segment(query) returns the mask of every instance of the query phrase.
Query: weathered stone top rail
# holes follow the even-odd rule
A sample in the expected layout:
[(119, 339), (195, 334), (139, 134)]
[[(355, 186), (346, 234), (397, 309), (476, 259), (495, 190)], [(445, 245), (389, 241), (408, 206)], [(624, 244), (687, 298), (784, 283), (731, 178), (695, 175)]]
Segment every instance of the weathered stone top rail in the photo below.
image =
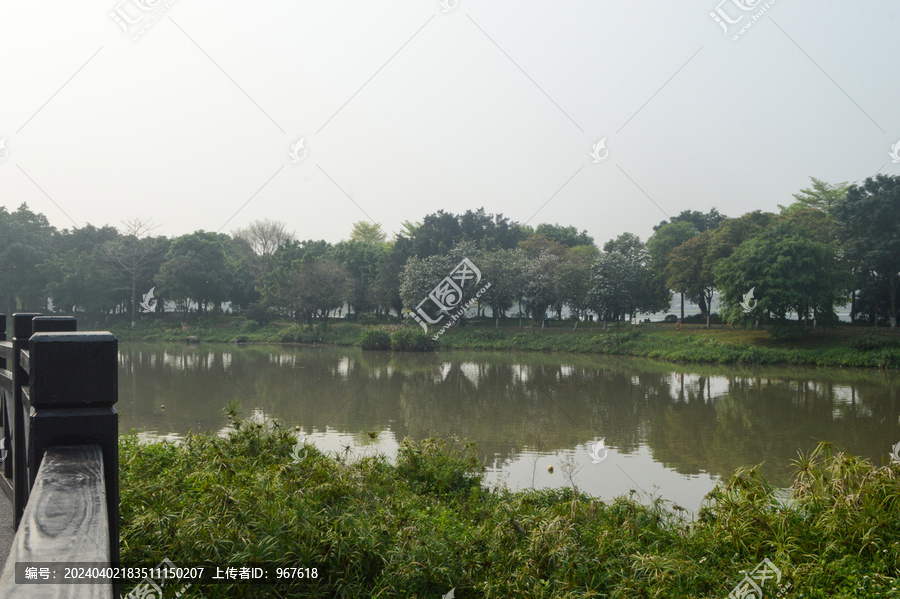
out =
[(17, 533), (0, 580), (0, 594), (5, 598), (27, 597), (33, 599), (66, 597), (76, 599), (113, 599), (112, 584), (86, 584), (54, 585), (37, 583), (16, 584), (16, 563), (41, 562), (99, 562), (110, 563), (110, 543), (102, 451), (98, 445), (55, 447), (48, 449), (43, 459)]

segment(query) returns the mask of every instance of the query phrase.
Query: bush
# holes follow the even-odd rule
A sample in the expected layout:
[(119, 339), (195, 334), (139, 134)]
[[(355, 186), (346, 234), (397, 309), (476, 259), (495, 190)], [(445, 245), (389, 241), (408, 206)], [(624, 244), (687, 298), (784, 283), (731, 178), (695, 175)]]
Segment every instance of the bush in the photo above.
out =
[(412, 483), (417, 492), (428, 494), (442, 495), (458, 493), (468, 493), (473, 487), (480, 487), (483, 477), (483, 468), (475, 452), (474, 444), (467, 443), (459, 450), (445, 440), (430, 438), (419, 442), (405, 439), (398, 449), (396, 466), (398, 475)]
[(788, 323), (779, 323), (771, 326), (768, 333), (774, 338), (784, 341), (794, 341), (803, 338), (808, 331), (798, 324)]
[(364, 313), (357, 316), (357, 322), (361, 324), (376, 324), (383, 319), (379, 318), (376, 314), (372, 313)]
[(257, 302), (255, 303), (251, 303), (243, 312), (247, 319), (255, 322), (264, 327), (272, 321), (272, 314), (268, 309), (268, 308)]
[(392, 340), (390, 334), (386, 331), (381, 329), (374, 328), (363, 331), (360, 337), (360, 344), (363, 350), (390, 350), (392, 346)]
[(891, 348), (900, 347), (900, 338), (891, 337), (871, 334), (865, 334), (852, 341), (850, 346), (860, 351), (867, 351)]
[(312, 344), (319, 343), (326, 343), (329, 341), (327, 328), (320, 323), (314, 327), (313, 326), (293, 325), (281, 334), (281, 342), (287, 342)]
[(299, 342), (302, 335), (302, 328), (298, 325), (293, 325), (286, 330), (281, 332), (280, 336), (280, 340), (286, 343), (295, 342)]
[[(685, 324), (699, 324), (706, 325), (706, 316), (702, 314), (694, 314), (696, 315), (686, 316), (683, 322)], [(712, 313), (710, 317), (710, 324), (723, 324), (723, 321), (718, 313)]]
[(433, 351), (435, 347), (435, 342), (425, 332), (408, 328), (404, 328), (394, 332), (391, 336), (391, 348), (395, 351), (417, 351), (422, 352), (429, 351)]
[[(165, 556), (179, 566), (215, 559), (223, 563), (269, 562), (275, 567), (295, 567), (300, 563), (318, 567), (316, 580), (285, 579), (274, 584), (251, 585), (235, 580), (202, 586), (207, 599), (310, 597), (439, 597), (455, 586), (466, 597), (721, 597), (742, 575), (738, 568), (748, 568), (768, 555), (791, 584), (790, 597), (822, 598), (897, 597), (899, 466), (893, 462), (880, 467), (825, 444), (797, 457), (789, 500), (754, 467), (722, 476), (694, 520), (660, 497), (645, 505), (625, 496), (606, 501), (570, 489), (492, 490), (482, 486), (484, 471), (471, 444), (435, 439), (403, 440), (394, 464), (379, 454), (351, 461), (307, 443), (299, 447), (290, 427), (240, 418), (231, 410), (232, 432), (224, 437), (213, 431), (188, 436), (179, 443), (142, 443), (135, 433), (119, 438), (122, 563), (159, 563)], [(201, 597), (194, 587), (183, 597)]]

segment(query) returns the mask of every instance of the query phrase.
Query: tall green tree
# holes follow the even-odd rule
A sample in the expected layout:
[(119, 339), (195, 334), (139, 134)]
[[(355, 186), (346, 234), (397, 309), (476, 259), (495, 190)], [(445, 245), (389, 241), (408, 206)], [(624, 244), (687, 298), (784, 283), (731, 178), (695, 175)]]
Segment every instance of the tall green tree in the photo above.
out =
[(640, 285), (640, 274), (633, 264), (625, 253), (604, 251), (594, 261), (591, 271), (591, 288), (588, 295), (588, 300), (590, 307), (604, 323), (604, 330), (609, 321), (619, 322), (631, 308), (635, 291)]
[(619, 254), (623, 256), (627, 265), (633, 272), (628, 275), (628, 304), (622, 314), (628, 313), (633, 316), (639, 312), (646, 313), (656, 312), (668, 309), (671, 301), (671, 296), (668, 289), (655, 284), (651, 263), (651, 255), (646, 245), (638, 236), (631, 233), (624, 233), (605, 243), (603, 249), (605, 253)]
[(479, 267), (482, 273), (484, 282), (490, 282), (491, 286), (485, 291), (480, 301), (490, 307), (495, 321), (495, 328), (499, 327), (499, 318), (505, 315), (506, 311), (522, 300), (527, 262), (526, 257), (521, 250), (501, 249), (484, 253), (479, 261)]
[(575, 321), (573, 330), (577, 330), (577, 326), (581, 319), (591, 307), (590, 295), (591, 287), (591, 267), (601, 252), (592, 244), (572, 247), (563, 258), (559, 271), (558, 277), (560, 290), (560, 301), (565, 303), (569, 308)]
[(46, 292), (51, 299), (55, 311), (70, 314), (84, 313), (93, 315), (99, 320), (103, 315), (112, 312), (116, 306), (126, 304), (127, 294), (122, 293), (121, 286), (122, 280), (111, 277), (108, 269), (104, 267), (103, 257), (95, 246), (91, 251), (73, 249), (50, 256), (39, 268), (47, 280)]
[[(792, 194), (796, 201), (795, 204), (810, 207), (821, 211), (828, 212), (834, 206), (844, 200), (848, 191), (852, 185), (846, 182), (835, 184), (830, 184), (814, 177), (810, 177), (812, 183), (810, 187), (803, 189), (798, 193)], [(778, 206), (784, 211), (786, 207)]]
[(421, 223), (404, 223), (405, 232), (397, 237), (405, 236), (410, 239), (412, 254), (420, 258), (447, 253), (461, 242), (472, 242), (479, 250), (488, 251), (503, 248), (507, 249), (514, 248), (526, 235), (521, 226), (500, 214), (488, 214), (481, 208), (475, 211), (469, 210), (459, 216), (442, 210), (425, 216)]
[[(232, 312), (240, 312), (260, 303), (261, 295), (259, 288), (259, 283), (264, 274), (259, 269), (258, 255), (254, 251), (251, 245), (244, 238), (233, 236), (226, 243), (226, 267), (231, 273), (229, 286), (226, 296), (231, 303)], [(258, 306), (259, 310), (265, 311), (264, 306)], [(269, 269), (268, 262), (264, 268)]]
[(759, 234), (776, 222), (778, 218), (775, 214), (758, 210), (749, 212), (739, 217), (726, 219), (712, 232), (709, 242), (709, 254), (711, 261), (715, 263), (731, 255), (731, 253), (745, 241)]
[(670, 289), (680, 293), (681, 299), (681, 320), (684, 321), (684, 290), (675, 289), (669, 286), (666, 274), (666, 270), (671, 252), (680, 245), (698, 233), (691, 223), (686, 221), (677, 221), (672, 223), (665, 224), (657, 228), (652, 236), (648, 239), (647, 246), (650, 255), (651, 285), (666, 291)]
[(861, 185), (854, 185), (847, 190), (846, 197), (834, 205), (831, 212), (838, 222), (839, 236), (847, 252), (848, 259), (854, 264), (858, 287), (863, 279), (868, 281), (887, 298), (886, 315), (891, 328), (897, 329), (897, 297), (900, 290), (900, 176), (878, 175), (874, 178), (869, 178)]
[(566, 252), (568, 248), (564, 245), (551, 238), (541, 234), (534, 234), (518, 243), (518, 248), (525, 253), (528, 257), (533, 259), (538, 257), (542, 254), (547, 253), (562, 257)]
[(200, 313), (204, 313), (209, 303), (218, 304), (226, 299), (230, 283), (230, 273), (226, 261), (226, 244), (229, 236), (200, 230), (177, 238), (172, 243), (168, 251), (164, 262), (155, 278), (163, 296), (174, 300), (184, 314), (188, 312), (191, 302), (196, 302)]
[(399, 292), (401, 281), (401, 274), (409, 256), (408, 246), (410, 242), (407, 238), (401, 236), (386, 249), (379, 260), (374, 288), (374, 293), (380, 307), (384, 309), (387, 314), (393, 309), (396, 313), (398, 319), (402, 318), (403, 301)]
[(335, 260), (327, 258), (316, 259), (312, 253), (307, 253), (302, 260), (299, 268), (298, 289), (298, 303), (300, 311), (307, 316), (307, 323), (311, 322), (312, 316), (316, 315), (327, 323), (329, 313), (342, 307), (347, 300), (348, 293), (351, 283), (351, 279), (343, 265)]
[[(747, 322), (769, 312), (781, 321), (785, 321), (790, 311), (798, 315), (798, 324), (802, 325), (812, 314), (814, 322), (835, 322), (833, 306), (841, 297), (846, 285), (846, 277), (840, 267), (833, 246), (812, 238), (805, 230), (786, 220), (770, 227), (741, 244), (729, 257), (720, 261), (714, 268), (718, 288), (729, 320)], [(740, 304), (750, 289), (754, 289), (754, 306), (749, 314)]]
[(99, 319), (121, 307), (128, 305), (127, 285), (120, 273), (111, 269), (103, 250), (106, 245), (116, 241), (119, 235), (114, 227), (106, 226), (98, 228), (89, 224), (81, 227), (54, 232), (51, 243), (53, 249), (47, 257), (37, 268), (46, 285), (45, 293), (52, 301), (54, 311), (73, 314), (80, 313), (91, 314)]
[(501, 249), (510, 249), (516, 247), (517, 243), (526, 237), (525, 233), (517, 223), (500, 214), (490, 214), (485, 212), (482, 207), (475, 211), (468, 210), (458, 218), (462, 240), (474, 243), (479, 250), (486, 251)]
[(298, 290), (299, 282), (297, 273), (302, 258), (306, 250), (303, 243), (295, 239), (281, 245), (272, 255), (270, 261), (271, 265), (269, 271), (258, 279), (258, 289), (261, 294), (260, 303), (267, 308), (271, 308), (295, 318), (298, 308)]
[(341, 264), (349, 277), (349, 284), (347, 292), (348, 308), (357, 314), (371, 311), (379, 304), (375, 288), (378, 276), (378, 270), (381, 259), (386, 250), (382, 244), (370, 243), (351, 239), (350, 241), (342, 241), (332, 247), (328, 255)]
[(711, 234), (708, 230), (688, 239), (671, 251), (665, 271), (668, 287), (685, 294), (699, 305), (702, 313), (706, 318), (706, 327), (709, 328), (711, 316), (711, 302), (716, 286), (709, 250)]
[(411, 241), (411, 240), (415, 238), (422, 223), (408, 220), (401, 221), (401, 231), (395, 234), (396, 239), (403, 237)]
[(260, 302), (265, 306), (288, 314), (293, 318), (297, 318), (300, 311), (304, 311), (307, 322), (312, 318), (313, 312), (309, 311), (307, 304), (301, 305), (301, 292), (303, 291), (304, 279), (301, 267), (305, 259), (307, 264), (327, 258), (332, 246), (323, 240), (316, 241), (312, 240), (302, 241), (293, 239), (280, 246), (271, 256), (272, 265), (269, 273), (260, 280), (259, 289), (262, 297)]
[(44, 274), (37, 267), (53, 255), (53, 240), (56, 229), (50, 226), (45, 215), (32, 212), (24, 202), (17, 210), (11, 213), (4, 207), (0, 207), (0, 287), (6, 297), (7, 315), (19, 311), (30, 311), (46, 309), (46, 298), (45, 289), (47, 281)]
[(580, 246), (590, 246), (594, 245), (594, 239), (584, 229), (580, 232), (573, 226), (564, 226), (557, 224), (539, 224), (535, 230), (535, 234), (542, 235), (555, 241), (560, 244), (569, 248)]
[(354, 241), (372, 245), (380, 245), (386, 243), (386, 235), (382, 229), (381, 223), (374, 223), (366, 221), (358, 221), (353, 224), (350, 239)]
[(437, 255), (446, 255), (462, 238), (462, 231), (457, 217), (453, 214), (441, 210), (436, 213), (426, 215), (423, 219), (422, 224), (416, 229), (416, 233), (412, 240), (413, 254), (422, 259)]
[(716, 229), (721, 222), (728, 217), (720, 213), (714, 206), (708, 213), (692, 210), (686, 210), (671, 219), (662, 221), (659, 225), (655, 226), (653, 230), (657, 230), (669, 223), (684, 222), (691, 224), (698, 233)]

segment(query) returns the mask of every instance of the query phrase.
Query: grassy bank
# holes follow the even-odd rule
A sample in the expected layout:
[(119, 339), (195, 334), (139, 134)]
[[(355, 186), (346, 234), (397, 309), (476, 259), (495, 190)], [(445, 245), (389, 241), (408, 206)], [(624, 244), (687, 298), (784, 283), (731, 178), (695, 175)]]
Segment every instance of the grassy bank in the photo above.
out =
[[(520, 329), (517, 321), (509, 320), (496, 330), (492, 321), (471, 322), (466, 326), (449, 329), (438, 340), (436, 349), (477, 350), (504, 350), (626, 355), (647, 357), (682, 363), (773, 364), (861, 367), (900, 369), (900, 335), (883, 330), (842, 327), (773, 337), (768, 331), (736, 329), (720, 326), (708, 329), (698, 325), (686, 325), (679, 329), (669, 324), (624, 325), (603, 330), (598, 325), (581, 326), (574, 332), (568, 323), (552, 322), (545, 330), (527, 320)], [(400, 324), (367, 325), (340, 321), (325, 325), (306, 326), (282, 322), (262, 326), (239, 317), (216, 316), (199, 319), (195, 317), (183, 326), (178, 319), (142, 321), (131, 329), (126, 322), (107, 326), (122, 341), (184, 341), (187, 336), (195, 336), (205, 342), (230, 342), (237, 341), (271, 343), (283, 342), (357, 346), (365, 332), (377, 329), (396, 332)], [(410, 331), (419, 331), (417, 327), (407, 324)]]
[[(754, 469), (739, 471), (710, 494), (696, 521), (687, 521), (676, 507), (659, 499), (646, 506), (626, 496), (606, 504), (571, 489), (516, 492), (483, 488), (481, 469), (470, 446), (452, 441), (403, 442), (395, 464), (376, 456), (349, 463), (342, 455), (326, 455), (309, 445), (296, 452), (293, 431), (253, 422), (239, 422), (232, 436), (192, 435), (180, 444), (140, 445), (134, 436), (121, 439), (122, 561), (157, 563), (168, 556), (176, 565), (210, 561), (238, 566), (255, 561), (317, 568), (318, 578), (280, 586), (253, 586), (243, 583), (194, 586), (185, 597), (441, 597), (454, 587), (457, 599), (527, 597), (725, 597), (748, 572), (766, 557), (778, 567), (790, 597), (900, 597), (900, 465), (876, 466), (822, 446), (798, 461), (793, 500), (785, 506)], [(775, 597), (774, 581), (767, 582), (767, 596)]]
[(682, 363), (758, 364), (778, 364), (888, 368), (900, 368), (900, 337), (893, 335), (860, 334), (857, 330), (810, 331), (793, 339), (775, 339), (765, 331), (720, 328), (710, 329), (689, 325), (679, 330), (667, 325), (642, 325), (618, 329), (612, 328), (604, 332), (591, 330), (576, 332), (566, 329), (512, 331), (468, 328), (450, 332), (441, 337), (440, 346), (447, 349), (498, 349), (627, 355), (653, 358)]

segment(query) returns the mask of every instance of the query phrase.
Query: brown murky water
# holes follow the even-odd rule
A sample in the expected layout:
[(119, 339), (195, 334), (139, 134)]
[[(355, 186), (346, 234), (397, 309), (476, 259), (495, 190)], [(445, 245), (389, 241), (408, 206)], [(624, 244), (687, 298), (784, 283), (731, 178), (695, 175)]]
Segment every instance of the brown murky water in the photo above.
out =
[(571, 485), (605, 500), (635, 490), (643, 498), (657, 494), (694, 512), (718, 479), (739, 467), (763, 463), (762, 471), (773, 484), (787, 486), (798, 450), (809, 451), (820, 441), (835, 441), (845, 449), (879, 464), (890, 459), (891, 446), (900, 441), (900, 375), (875, 371), (784, 367), (682, 366), (631, 358), (498, 352), (443, 352), (432, 354), (396, 354), (340, 348), (122, 343), (120, 347), (120, 431), (138, 430), (142, 435), (177, 439), (191, 430), (222, 430), (227, 422), (221, 408), (238, 401), (243, 417), (276, 418), (325, 450), (393, 455), (403, 437), (454, 436), (475, 440), (492, 484), (503, 483), (515, 489)]

